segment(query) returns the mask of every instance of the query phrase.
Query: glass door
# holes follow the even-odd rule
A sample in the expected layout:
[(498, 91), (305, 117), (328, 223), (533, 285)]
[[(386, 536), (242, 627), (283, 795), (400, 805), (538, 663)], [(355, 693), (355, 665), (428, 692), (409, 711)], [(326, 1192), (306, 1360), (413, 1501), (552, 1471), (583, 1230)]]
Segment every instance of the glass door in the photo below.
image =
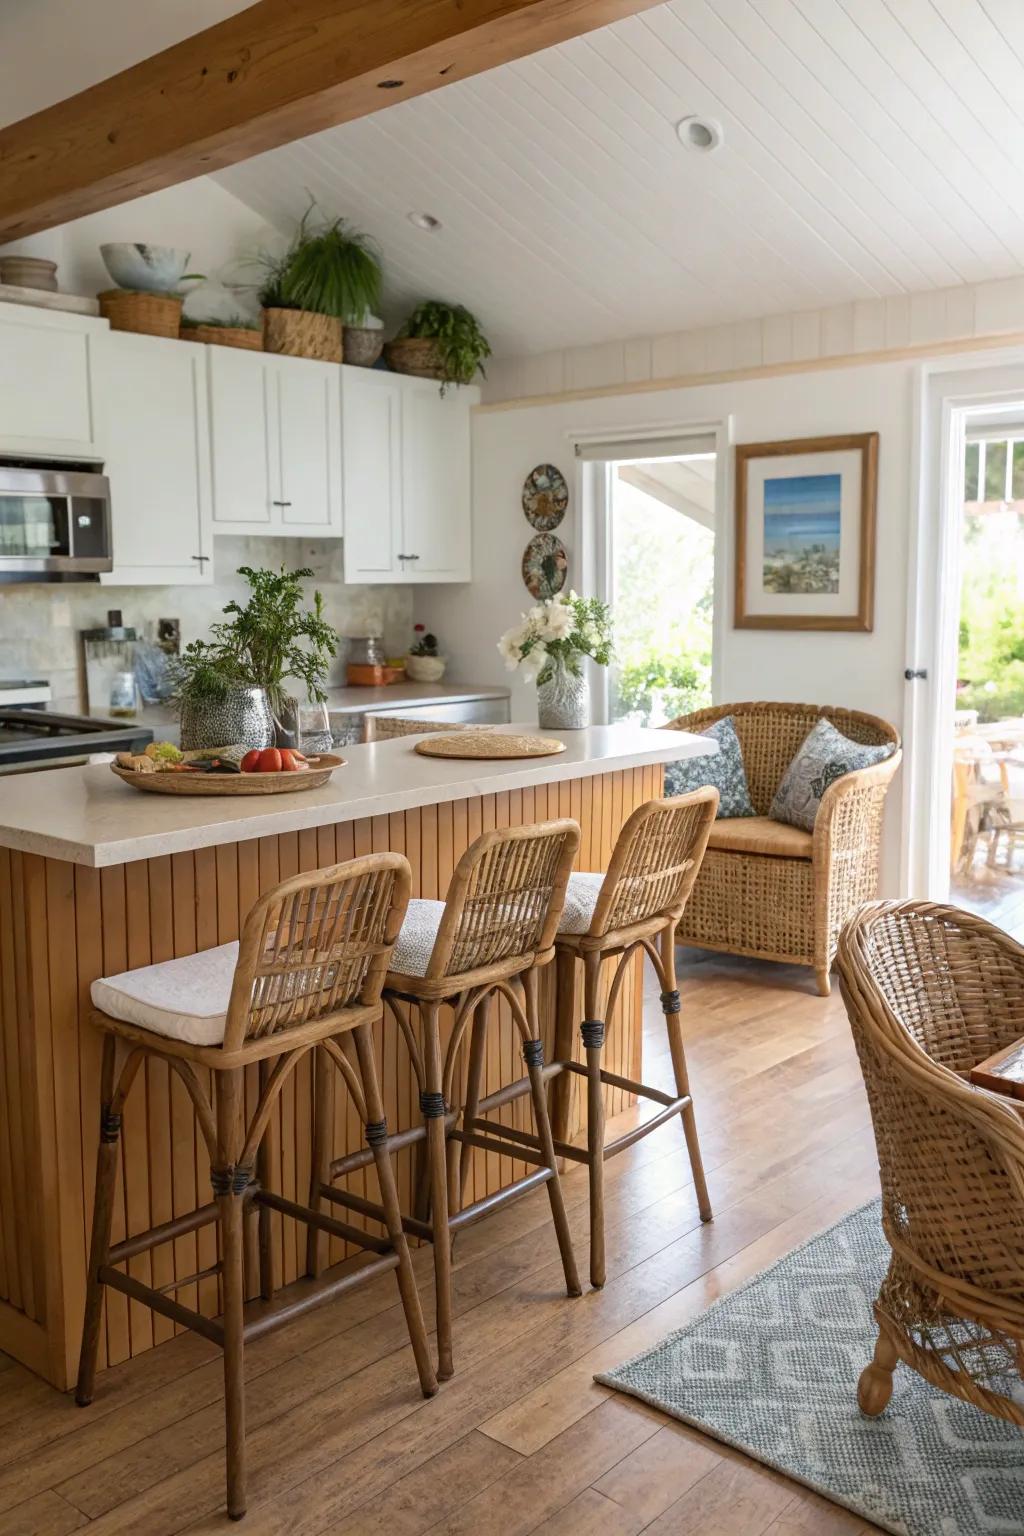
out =
[(609, 718), (653, 727), (711, 703), (715, 589), (715, 518), (716, 454), (706, 452), (680, 457), (609, 464), (607, 507), (606, 584), (615, 619), (616, 661), (609, 678)]

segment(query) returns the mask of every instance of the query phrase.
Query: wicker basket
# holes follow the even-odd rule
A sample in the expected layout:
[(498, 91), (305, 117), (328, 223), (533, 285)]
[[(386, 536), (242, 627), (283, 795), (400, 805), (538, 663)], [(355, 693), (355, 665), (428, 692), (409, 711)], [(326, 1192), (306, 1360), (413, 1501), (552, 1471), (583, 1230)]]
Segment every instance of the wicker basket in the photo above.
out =
[(394, 371), (404, 374), (439, 380), (445, 379), (444, 357), (440, 346), (434, 338), (401, 338), (388, 343), (384, 349), (389, 367)]
[(372, 367), (380, 357), (383, 349), (383, 334), (381, 330), (360, 327), (344, 326), (344, 362), (353, 366)]
[(343, 358), (343, 325), (340, 319), (307, 311), (272, 308), (264, 310), (264, 348), (269, 352), (341, 364)]
[(205, 344), (223, 346), (255, 351), (262, 351), (264, 346), (262, 329), (198, 324), (194, 326), (183, 327), (181, 331), (181, 339), (190, 340)]
[(108, 320), (112, 330), (123, 331), (177, 339), (180, 327), (182, 299), (173, 295), (146, 293), (115, 289), (98, 294), (100, 314)]

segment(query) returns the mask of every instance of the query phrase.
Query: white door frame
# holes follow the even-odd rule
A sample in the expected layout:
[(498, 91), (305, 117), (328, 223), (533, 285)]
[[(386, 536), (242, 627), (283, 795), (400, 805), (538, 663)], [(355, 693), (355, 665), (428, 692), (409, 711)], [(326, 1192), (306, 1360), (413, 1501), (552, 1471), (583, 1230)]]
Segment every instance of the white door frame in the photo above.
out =
[(977, 354), (958, 359), (955, 369), (937, 362), (922, 365), (915, 378), (915, 416), (918, 424), (913, 471), (918, 493), (910, 537), (906, 669), (927, 674), (924, 678), (907, 678), (904, 710), (903, 843), (901, 854), (901, 888), (905, 894), (945, 900), (949, 892), (949, 834), (961, 573), (962, 470), (965, 435), (971, 423), (995, 422), (1001, 414), (1019, 417), (1024, 396), (1024, 348), (1008, 348), (994, 367), (991, 355)]
[[(575, 456), (576, 445), (634, 441), (648, 444), (654, 439), (713, 435), (715, 440), (715, 531), (714, 605), (712, 627), (712, 700), (717, 703), (721, 699), (724, 640), (731, 617), (733, 521), (729, 513), (732, 503), (732, 453), (733, 417), (729, 415), (722, 418), (674, 419), (652, 423), (571, 430), (565, 434)], [(610, 547), (610, 461), (576, 459), (574, 541), (579, 553), (578, 569), (584, 592), (604, 592), (608, 588)], [(594, 722), (607, 723), (609, 707), (609, 669), (591, 667)]]

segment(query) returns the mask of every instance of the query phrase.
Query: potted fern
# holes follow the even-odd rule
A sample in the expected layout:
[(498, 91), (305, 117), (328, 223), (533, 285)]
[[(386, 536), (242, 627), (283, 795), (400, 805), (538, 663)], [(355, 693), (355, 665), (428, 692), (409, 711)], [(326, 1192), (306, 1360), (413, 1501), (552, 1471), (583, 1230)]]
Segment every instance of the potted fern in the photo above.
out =
[(344, 219), (322, 215), (312, 201), (287, 250), (278, 258), (263, 257), (264, 276), (259, 296), (265, 312), (264, 343), (267, 351), (339, 363), (343, 360), (345, 323), (364, 329), (366, 320), (379, 307), (382, 282), (381, 262), (369, 237), (351, 228)]
[(483, 362), (491, 353), (491, 348), (475, 316), (463, 306), (430, 299), (420, 304), (384, 351), (392, 371), (440, 380), (442, 395), (451, 384), (470, 384), (478, 372), (484, 376)]

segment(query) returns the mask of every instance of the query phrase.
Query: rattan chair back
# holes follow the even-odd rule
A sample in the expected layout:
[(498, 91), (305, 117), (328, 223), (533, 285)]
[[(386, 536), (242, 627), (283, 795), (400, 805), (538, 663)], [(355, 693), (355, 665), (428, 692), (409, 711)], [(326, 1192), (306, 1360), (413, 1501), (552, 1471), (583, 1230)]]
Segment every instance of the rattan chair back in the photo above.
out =
[(429, 981), (522, 959), (523, 970), (538, 956), (551, 949), (564, 902), (566, 886), (580, 839), (579, 825), (567, 818), (530, 826), (492, 831), (479, 836), (462, 856), (454, 872), (426, 974)]
[(866, 1084), (879, 1158), (886, 1232), (894, 1257), (879, 1300), (878, 1314), (892, 1332), (899, 1353), (936, 1384), (996, 1413), (1007, 1382), (1024, 1371), (1024, 1118), (1010, 1101), (968, 1084), (968, 1069), (1024, 1034), (1024, 948), (984, 920), (952, 908), (924, 902), (879, 902), (864, 906), (844, 927), (836, 955), (843, 993)]
[(887, 722), (872, 715), (838, 707), (767, 702), (744, 702), (714, 706), (682, 716), (668, 723), (665, 728), (701, 732), (726, 716), (732, 716), (740, 743), (751, 800), (758, 815), (767, 815), (783, 775), (810, 731), (821, 718), (828, 719), (843, 735), (856, 742), (873, 745), (889, 743), (896, 749), (900, 743), (899, 733)]
[(641, 924), (655, 917), (677, 920), (684, 907), (700, 868), (719, 803), (718, 790), (709, 786), (678, 797), (649, 801), (632, 812), (619, 835), (592, 917), (588, 936), (595, 937)]
[(379, 1001), (390, 955), (407, 908), (411, 884), (409, 861), (399, 854), (381, 853), (290, 878), (260, 898), (249, 912), (243, 929), (227, 1017), (224, 1044), (227, 1051), (239, 1048), (245, 1041), (298, 1030), (333, 1018), (341, 1030), (345, 1009), (361, 1010)]

